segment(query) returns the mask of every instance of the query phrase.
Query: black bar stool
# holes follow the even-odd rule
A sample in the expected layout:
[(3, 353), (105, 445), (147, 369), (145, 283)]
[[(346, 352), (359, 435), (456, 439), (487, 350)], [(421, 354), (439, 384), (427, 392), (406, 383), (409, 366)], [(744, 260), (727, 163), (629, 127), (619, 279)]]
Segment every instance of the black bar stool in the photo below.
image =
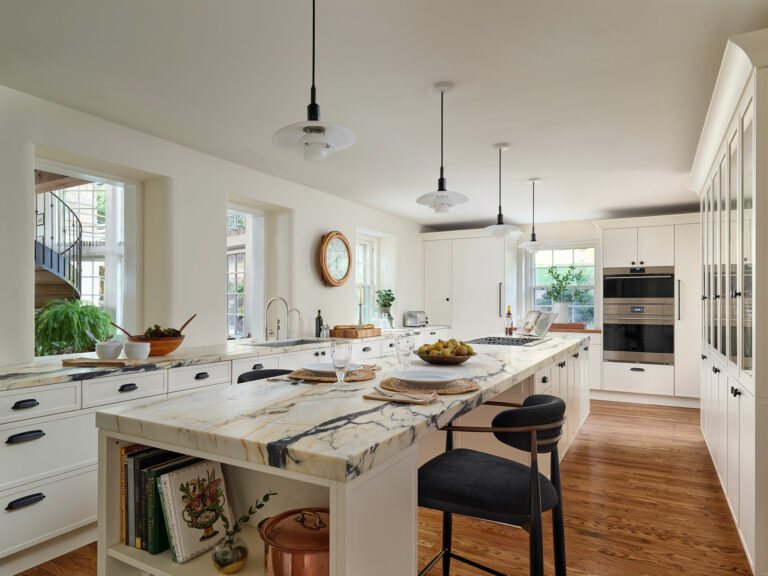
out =
[(238, 384), (243, 383), (290, 374), (294, 370), (284, 369), (258, 369), (253, 371), (245, 372), (239, 376), (237, 382)]
[[(424, 576), (442, 559), (444, 576), (449, 576), (451, 558), (497, 576), (506, 575), (452, 552), (452, 514), (459, 514), (520, 527), (529, 532), (530, 572), (531, 576), (543, 576), (542, 512), (552, 509), (556, 576), (566, 576), (566, 566), (562, 497), (557, 444), (562, 435), (566, 405), (562, 399), (548, 395), (533, 395), (526, 398), (522, 405), (492, 401), (485, 404), (517, 407), (500, 413), (493, 419), (491, 427), (447, 426), (446, 451), (420, 467), (418, 475), (419, 506), (443, 511), (443, 548), (418, 575)], [(503, 443), (531, 454), (530, 467), (512, 460), (470, 449), (453, 449), (453, 432), (491, 432)], [(551, 459), (551, 481), (539, 473), (538, 454), (549, 452)]]

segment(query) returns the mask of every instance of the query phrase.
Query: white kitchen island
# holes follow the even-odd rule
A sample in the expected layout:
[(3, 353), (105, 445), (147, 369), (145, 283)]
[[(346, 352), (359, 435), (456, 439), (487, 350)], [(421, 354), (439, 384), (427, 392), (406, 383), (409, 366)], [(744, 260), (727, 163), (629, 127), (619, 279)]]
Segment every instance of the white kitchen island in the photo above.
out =
[[(586, 414), (583, 394), (576, 389), (575, 381), (584, 381), (588, 338), (563, 335), (532, 348), (477, 346), (478, 356), (454, 370), (478, 383), (479, 391), (457, 396), (441, 396), (438, 402), (424, 407), (365, 400), (362, 395), (395, 368), (393, 360), (383, 360), (376, 380), (346, 385), (339, 390), (327, 384), (313, 385), (263, 381), (137, 405), (111, 408), (97, 413), (96, 422), (99, 429), (98, 487), (98, 575), (109, 576), (147, 573), (157, 575), (216, 574), (208, 553), (184, 564), (173, 564), (168, 551), (157, 556), (120, 544), (120, 446), (133, 443), (141, 443), (219, 461), (224, 465), (233, 512), (240, 512), (269, 488), (279, 493), (263, 511), (263, 517), (298, 507), (328, 506), (331, 512), (330, 571), (333, 576), (384, 576), (417, 574), (417, 477), (420, 444), (425, 446), (432, 433), (461, 415), (466, 415), (487, 401), (514, 389), (522, 395), (546, 390), (569, 400), (568, 417), (573, 431), (564, 442), (572, 440)], [(243, 574), (263, 574), (263, 548), (255, 529), (244, 530), (252, 552)], [(557, 378), (559, 389), (542, 389), (536, 381), (544, 373), (551, 374), (570, 361), (578, 367), (573, 371), (580, 378)]]

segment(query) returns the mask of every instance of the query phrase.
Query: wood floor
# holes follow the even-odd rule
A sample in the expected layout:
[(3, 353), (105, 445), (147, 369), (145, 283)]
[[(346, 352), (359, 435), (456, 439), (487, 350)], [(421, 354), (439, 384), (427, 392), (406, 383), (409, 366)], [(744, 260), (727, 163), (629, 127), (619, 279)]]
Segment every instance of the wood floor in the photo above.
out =
[[(700, 430), (699, 410), (592, 401), (592, 412), (565, 459), (562, 468), (566, 530), (567, 563), (569, 575), (612, 576), (694, 576), (747, 575), (751, 573)], [(509, 574), (528, 574), (527, 534), (517, 529), (457, 516), (453, 524), (456, 552)], [(95, 543), (25, 572), (22, 576), (92, 576), (96, 574)], [(421, 566), (434, 555), (440, 546), (441, 516), (423, 508), (419, 513), (419, 545)], [(545, 514), (545, 572), (553, 575), (550, 515)], [(454, 561), (450, 576), (477, 576), (484, 573)], [(429, 576), (441, 575), (440, 567), (434, 567)]]

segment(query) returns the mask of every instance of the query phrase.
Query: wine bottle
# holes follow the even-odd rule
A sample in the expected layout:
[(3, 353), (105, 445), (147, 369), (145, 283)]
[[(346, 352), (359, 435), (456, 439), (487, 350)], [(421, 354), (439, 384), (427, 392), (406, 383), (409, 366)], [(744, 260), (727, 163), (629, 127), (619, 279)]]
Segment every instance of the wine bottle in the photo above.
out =
[(321, 338), (321, 332), (323, 324), (323, 319), (321, 315), (321, 311), (319, 308), (317, 316), (315, 320), (315, 337), (319, 338), (320, 336)]
[(509, 304), (507, 307), (507, 311), (505, 319), (505, 336), (512, 336), (514, 331), (513, 318), (511, 312), (511, 307)]

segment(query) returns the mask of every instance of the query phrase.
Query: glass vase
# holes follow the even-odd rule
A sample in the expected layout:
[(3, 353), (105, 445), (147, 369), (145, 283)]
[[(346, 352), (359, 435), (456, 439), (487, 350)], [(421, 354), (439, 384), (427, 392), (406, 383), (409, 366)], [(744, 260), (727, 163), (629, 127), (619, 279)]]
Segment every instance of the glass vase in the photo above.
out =
[(212, 555), (213, 564), (219, 573), (226, 574), (232, 574), (236, 573), (242, 569), (246, 562), (249, 554), (248, 548), (244, 540), (238, 536), (233, 539), (224, 538), (218, 542), (213, 550)]

